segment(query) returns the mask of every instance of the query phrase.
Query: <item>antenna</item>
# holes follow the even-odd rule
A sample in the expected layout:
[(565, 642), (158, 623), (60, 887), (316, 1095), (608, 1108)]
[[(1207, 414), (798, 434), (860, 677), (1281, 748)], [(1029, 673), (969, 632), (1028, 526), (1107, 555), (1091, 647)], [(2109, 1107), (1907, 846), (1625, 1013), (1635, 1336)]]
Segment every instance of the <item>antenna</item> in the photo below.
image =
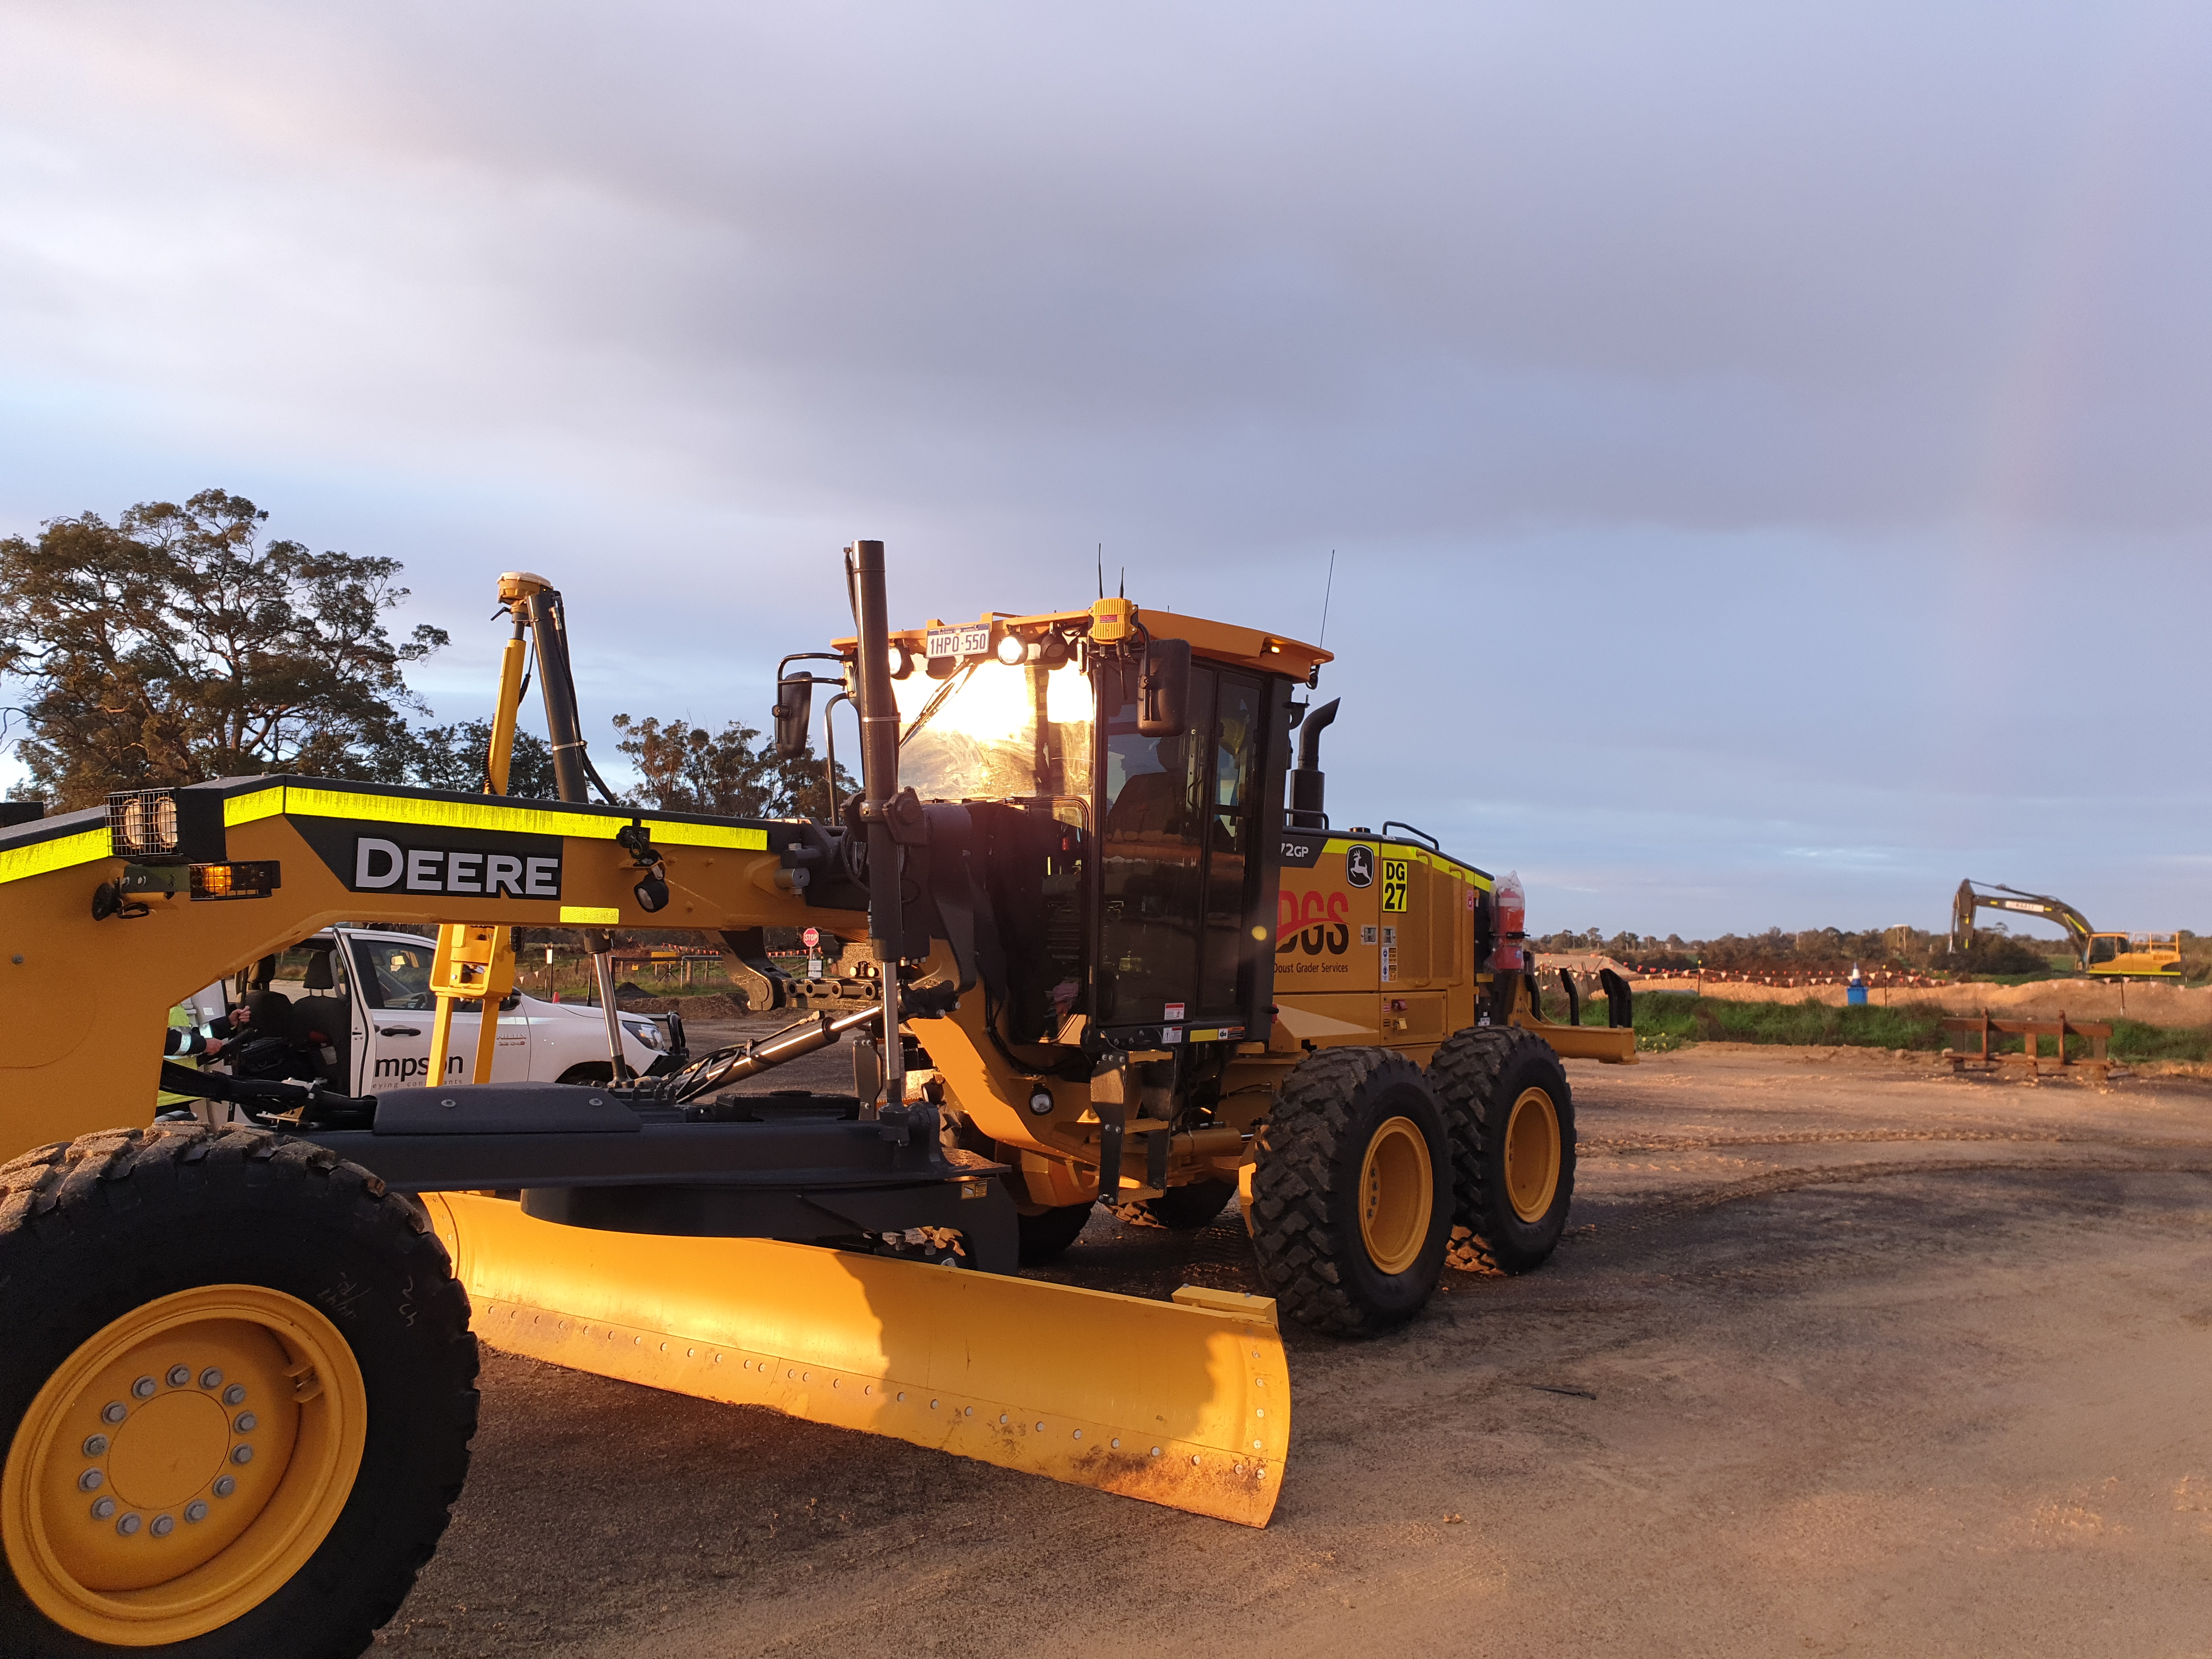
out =
[(1117, 593), (1118, 597), (1126, 598), (1126, 566), (1121, 566), (1120, 569), (1119, 585)]
[(1324, 605), (1321, 625), (1320, 636), (1316, 642), (1317, 647), (1325, 643), (1327, 621), (1333, 592), (1334, 565), (1336, 554), (1335, 550), (1332, 549), (1325, 591)]
[(1103, 541), (1097, 544), (1097, 582), (1098, 596), (1102, 600), (1104, 597), (1103, 570)]

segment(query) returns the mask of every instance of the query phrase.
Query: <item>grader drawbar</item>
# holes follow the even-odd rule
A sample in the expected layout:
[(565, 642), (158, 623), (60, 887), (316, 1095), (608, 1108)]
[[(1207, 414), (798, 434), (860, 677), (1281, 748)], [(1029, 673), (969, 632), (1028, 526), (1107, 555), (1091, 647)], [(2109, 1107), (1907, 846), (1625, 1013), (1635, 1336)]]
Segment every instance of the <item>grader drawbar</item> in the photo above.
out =
[[(860, 720), (861, 787), (830, 822), (740, 820), (590, 803), (557, 596), (538, 577), (502, 579), (514, 619), (483, 795), (268, 775), (130, 793), (90, 811), (0, 830), (0, 969), (8, 1164), (0, 1172), (0, 1316), (8, 1319), (0, 1653), (352, 1654), (404, 1598), (459, 1490), (475, 1417), (475, 1341), (610, 1376), (853, 1428), (1248, 1524), (1265, 1524), (1285, 1476), (1291, 1406), (1276, 1309), (1340, 1335), (1381, 1330), (1419, 1311), (1454, 1240), (1510, 1272), (1540, 1265), (1563, 1229), (1573, 1179), (1573, 1109), (1559, 1054), (1632, 1060), (1621, 987), (1607, 1029), (1543, 1022), (1511, 904), (1418, 831), (1329, 829), (1316, 750), (1328, 714), (1295, 702), (1327, 656), (1293, 641), (1109, 600), (1074, 611), (891, 630), (878, 543), (847, 550), (856, 633), (826, 654)], [(662, 1064), (586, 1085), (483, 1081), (520, 926), (579, 929), (606, 971), (612, 928), (672, 926), (719, 933), (750, 1006), (791, 1017), (777, 1036)], [(167, 1008), (194, 990), (343, 922), (438, 923), (436, 1061), (422, 1086), (344, 1095), (353, 1002), (315, 993), (250, 1005), (325, 1060), (321, 1081), (264, 1082), (163, 1067), (157, 1048)], [(1068, 1248), (1098, 1204), (1170, 1228), (1205, 1224), (1237, 1203), (1271, 1298), (1189, 1286), (1164, 1303), (1014, 1276)], [(526, 629), (534, 635), (562, 799), (504, 796)], [(853, 1093), (752, 1092), (777, 1064), (843, 1040), (854, 1050)], [(428, 1006), (367, 957), (307, 969), (310, 988), (354, 977), (368, 1010)], [(776, 740), (788, 757), (806, 752), (814, 684), (780, 670)], [(822, 961), (802, 980), (770, 960), (767, 929), (813, 929)], [(474, 1000), (486, 1025), (475, 1082), (447, 1052), (454, 1008)], [(201, 1097), (198, 1115), (151, 1121), (157, 1085)]]

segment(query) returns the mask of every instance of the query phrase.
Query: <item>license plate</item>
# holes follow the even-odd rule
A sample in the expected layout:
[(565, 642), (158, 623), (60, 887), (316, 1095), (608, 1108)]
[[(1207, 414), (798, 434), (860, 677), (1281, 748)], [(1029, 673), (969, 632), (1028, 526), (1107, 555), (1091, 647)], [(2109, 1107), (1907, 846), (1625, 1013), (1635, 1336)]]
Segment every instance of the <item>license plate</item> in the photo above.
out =
[(988, 623), (972, 626), (930, 631), (926, 637), (926, 654), (931, 658), (954, 658), (988, 654), (990, 650), (990, 628)]

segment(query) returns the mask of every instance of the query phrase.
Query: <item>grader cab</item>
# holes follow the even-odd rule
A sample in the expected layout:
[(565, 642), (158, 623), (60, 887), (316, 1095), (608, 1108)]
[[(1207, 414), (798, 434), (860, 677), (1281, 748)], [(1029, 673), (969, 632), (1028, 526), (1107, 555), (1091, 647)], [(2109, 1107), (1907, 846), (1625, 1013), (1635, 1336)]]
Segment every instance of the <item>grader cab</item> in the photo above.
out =
[[(9, 1450), (0, 1492), (0, 1651), (90, 1652), (191, 1641), (194, 1654), (284, 1655), (364, 1647), (434, 1547), (463, 1475), (474, 1418), (475, 1340), (590, 1371), (871, 1431), (1249, 1524), (1265, 1524), (1284, 1478), (1291, 1401), (1275, 1310), (1350, 1336), (1410, 1318), (1434, 1291), (1453, 1231), (1509, 1272), (1539, 1266), (1559, 1240), (1572, 1193), (1575, 1127), (1560, 1054), (1632, 1060), (1625, 986), (1609, 986), (1609, 1028), (1543, 1023), (1513, 913), (1488, 875), (1405, 825), (1331, 826), (1317, 744), (1336, 707), (1300, 703), (1327, 653), (1281, 637), (1107, 600), (1081, 610), (893, 631), (878, 543), (847, 550), (857, 634), (820, 655), (836, 672), (779, 672), (778, 741), (802, 753), (823, 679), (859, 714), (862, 785), (830, 822), (737, 820), (590, 803), (557, 596), (538, 578), (507, 579), (514, 623), (483, 795), (267, 776), (137, 793), (87, 812), (0, 830), (0, 1014), (7, 1022), (0, 1300), (15, 1338), (0, 1395)], [(492, 1020), (519, 926), (579, 928), (601, 957), (614, 927), (680, 927), (720, 933), (753, 1008), (791, 1014), (782, 1030), (642, 1076), (585, 1086), (447, 1081), (451, 1008), (474, 1000)], [(162, 1068), (165, 1012), (187, 993), (341, 921), (440, 923), (438, 1052), (422, 1085), (356, 1098), (328, 1087)], [(1019, 1278), (1015, 1267), (1066, 1250), (1100, 1202), (1179, 1227), (1208, 1224), (1237, 1200), (1272, 1299), (1187, 1287), (1165, 1304)], [(563, 799), (504, 796), (526, 629), (535, 640)], [(856, 1057), (851, 1095), (749, 1091), (747, 1079), (846, 1039)], [(766, 930), (807, 927), (824, 941), (820, 976), (787, 977), (769, 957)], [(198, 1114), (151, 1121), (157, 1085), (200, 1097)]]

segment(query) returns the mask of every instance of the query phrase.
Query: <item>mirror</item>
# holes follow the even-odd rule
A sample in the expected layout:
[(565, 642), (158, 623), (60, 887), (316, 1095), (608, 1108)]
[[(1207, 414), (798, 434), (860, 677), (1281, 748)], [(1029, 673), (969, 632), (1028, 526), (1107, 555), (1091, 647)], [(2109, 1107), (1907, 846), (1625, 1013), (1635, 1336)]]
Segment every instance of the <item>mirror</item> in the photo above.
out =
[(779, 700), (772, 710), (775, 746), (779, 758), (787, 762), (800, 759), (808, 753), (812, 682), (810, 677), (782, 680), (779, 685)]
[(1152, 640), (1146, 647), (1139, 674), (1138, 696), (1139, 729), (1140, 735), (1157, 738), (1180, 734), (1186, 730), (1192, 647), (1187, 640)]

